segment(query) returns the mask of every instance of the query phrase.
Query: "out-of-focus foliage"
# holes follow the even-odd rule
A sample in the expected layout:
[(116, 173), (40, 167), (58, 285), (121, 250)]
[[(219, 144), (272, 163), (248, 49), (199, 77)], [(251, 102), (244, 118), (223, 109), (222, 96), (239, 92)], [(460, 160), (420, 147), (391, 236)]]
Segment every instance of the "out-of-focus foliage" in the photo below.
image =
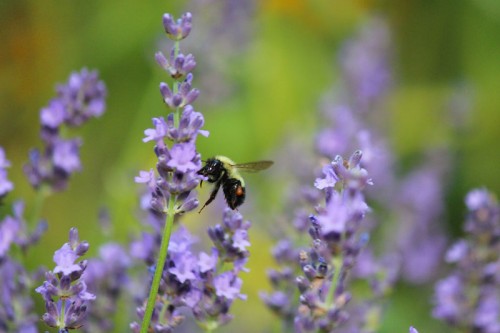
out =
[[(338, 76), (337, 56), (342, 44), (370, 17), (377, 14), (387, 20), (393, 34), (395, 86), (388, 105), (390, 118), (380, 120), (387, 123), (392, 144), (401, 159), (410, 164), (423, 148), (445, 142), (451, 145), (457, 162), (448, 196), (448, 223), (451, 233), (459, 232), (464, 211), (462, 199), (468, 189), (485, 185), (494, 193), (500, 193), (500, 179), (497, 174), (500, 157), (500, 96), (498, 92), (500, 72), (500, 5), (496, 0), (400, 1), (283, 0), (243, 1), (192, 0), (187, 2), (167, 1), (23, 1), (5, 0), (0, 3), (0, 142), (12, 164), (8, 176), (17, 186), (6, 202), (20, 196), (31, 200), (34, 195), (22, 173), (29, 149), (39, 144), (39, 111), (54, 95), (55, 83), (65, 81), (71, 71), (85, 67), (98, 69), (108, 88), (108, 106), (106, 114), (80, 131), (84, 143), (81, 149), (83, 170), (72, 178), (67, 193), (50, 197), (42, 213), (48, 219), (49, 228), (36, 254), (30, 252), (28, 260), (49, 266), (53, 251), (64, 241), (70, 226), (79, 227), (81, 238), (91, 240), (90, 254), (97, 249), (97, 244), (112, 237), (124, 241), (141, 227), (136, 218), (138, 186), (132, 181), (138, 170), (154, 167), (155, 159), (151, 146), (142, 142), (143, 130), (150, 127), (151, 117), (166, 114), (157, 88), (164, 75), (154, 61), (154, 52), (162, 46), (161, 15), (166, 12), (177, 14), (189, 9), (194, 15), (192, 38), (186, 45), (186, 51), (194, 54), (198, 63), (194, 81), (202, 92), (194, 107), (204, 114), (210, 137), (198, 140), (203, 159), (221, 153), (241, 162), (272, 158), (286, 143), (286, 138), (297, 137), (309, 144), (321, 123), (318, 119), (320, 97), (334, 85)], [(247, 332), (264, 331), (272, 319), (257, 296), (258, 291), (266, 288), (265, 268), (272, 265), (268, 253), (272, 242), (265, 226), (273, 221), (268, 212), (279, 212), (277, 196), (286, 196), (264, 175), (250, 176), (248, 204), (240, 210), (257, 226), (252, 232), (251, 273), (244, 283), (249, 301), (237, 305), (237, 327), (249, 327)], [(392, 322), (384, 327), (393, 332), (413, 324), (425, 333), (430, 311), (428, 299), (418, 299), (422, 294), (405, 285), (389, 308)], [(220, 213), (214, 208), (191, 218), (193, 229), (203, 230), (207, 221), (220, 219)], [(112, 225), (109, 236), (100, 231), (97, 216), (103, 206), (109, 209)], [(465, 110), (465, 119), (449, 118), (450, 101), (457, 101)], [(290, 156), (288, 162), (273, 166), (287, 174), (301, 156)], [(451, 131), (450, 121), (464, 121), (460, 134)], [(201, 201), (208, 196), (208, 190), (202, 189)]]

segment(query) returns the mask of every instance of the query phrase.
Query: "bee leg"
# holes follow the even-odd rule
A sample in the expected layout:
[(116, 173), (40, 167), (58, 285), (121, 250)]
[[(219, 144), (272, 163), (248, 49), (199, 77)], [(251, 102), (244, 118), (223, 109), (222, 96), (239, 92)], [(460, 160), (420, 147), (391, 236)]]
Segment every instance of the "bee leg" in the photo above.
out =
[(202, 210), (214, 200), (218, 192), (221, 185), (221, 183), (220, 181), (216, 183), (213, 190), (212, 191), (209, 198), (203, 206), (199, 211), (198, 213), (201, 213)]

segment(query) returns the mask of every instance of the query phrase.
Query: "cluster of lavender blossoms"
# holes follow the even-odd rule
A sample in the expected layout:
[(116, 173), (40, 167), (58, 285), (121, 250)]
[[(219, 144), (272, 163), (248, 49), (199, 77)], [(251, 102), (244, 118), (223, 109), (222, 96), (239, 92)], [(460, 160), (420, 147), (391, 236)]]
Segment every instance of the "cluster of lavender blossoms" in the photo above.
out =
[[(314, 186), (324, 192), (314, 191), (310, 185), (313, 172), (302, 176), (302, 184), (291, 199), (292, 215), (284, 218), (290, 220), (294, 230), (279, 231), (281, 239), (273, 250), (273, 255), (281, 268), (268, 272), (274, 290), (271, 294), (262, 294), (263, 301), (283, 320), (283, 331), (366, 332), (377, 332), (384, 313), (384, 301), (400, 278), (413, 283), (427, 283), (435, 276), (445, 241), (439, 222), (444, 205), (443, 181), (449, 161), (442, 152), (428, 152), (421, 166), (400, 177), (396, 177), (396, 161), (383, 133), (387, 132), (385, 101), (393, 80), (390, 66), (391, 40), (388, 27), (380, 17), (368, 21), (355, 38), (345, 43), (338, 61), (341, 75), (338, 86), (326, 96), (321, 106), (328, 125), (316, 135), (316, 149), (322, 158), (332, 162), (321, 169), (323, 176), (316, 179)], [(380, 230), (377, 235), (392, 234), (380, 244), (381, 251), (375, 251), (369, 239), (376, 226)], [(349, 291), (349, 284), (369, 284), (371, 292), (360, 295)], [(377, 208), (372, 214), (364, 215), (369, 211), (366, 201)], [(358, 149), (347, 161), (339, 156), (348, 154)], [(302, 236), (307, 230), (313, 241)], [(367, 176), (366, 169), (374, 180), (373, 185)], [(323, 209), (321, 201), (323, 196), (327, 200)], [(307, 170), (314, 170), (317, 165), (310, 165)], [(396, 223), (385, 223), (389, 219)], [(316, 211), (311, 215), (312, 206)]]
[(53, 271), (48, 271), (45, 276), (47, 280), (39, 287), (35, 290), (42, 295), (45, 302), (46, 312), (42, 318), (47, 325), (57, 328), (59, 332), (66, 332), (71, 329), (77, 329), (83, 326), (88, 302), (94, 300), (96, 296), (88, 292), (86, 283), (81, 279), (82, 275), (87, 267), (87, 260), (77, 262), (77, 260), (87, 252), (89, 248), (88, 242), (79, 240), (78, 232), (76, 228), (72, 228), (69, 233), (69, 242), (64, 244), (60, 249), (56, 251), (53, 258), (56, 265)]
[[(47, 189), (58, 191), (65, 189), (70, 174), (81, 168), (78, 152), (80, 144), (80, 139), (65, 140), (62, 135), (62, 124), (72, 127), (80, 125), (89, 118), (99, 116), (104, 112), (106, 90), (104, 84), (98, 80), (98, 74), (84, 69), (79, 73), (72, 73), (68, 83), (57, 87), (57, 97), (51, 100), (48, 107), (43, 108), (40, 113), (41, 129), (41, 137), (45, 145), (43, 153), (37, 149), (31, 150), (29, 163), (25, 165), (24, 170), (32, 186), (38, 190), (39, 195), (32, 209), (32, 220), (26, 221), (24, 217), (24, 202), (20, 200), (13, 203), (13, 216), (6, 215), (0, 223), (0, 282), (2, 286), (0, 314), (0, 331), (13, 331), (27, 333), (36, 332), (37, 317), (33, 312), (32, 290), (36, 282), (41, 280), (41, 269), (28, 270), (23, 264), (26, 253), (36, 243), (47, 228), (48, 224), (45, 220), (38, 221), (42, 203)], [(70, 244), (57, 251), (54, 258), (58, 266), (54, 271), (47, 273), (47, 281), (37, 289), (45, 298), (47, 311), (43, 318), (46, 323), (64, 330), (81, 326), (86, 308), (85, 301), (94, 297), (85, 291), (85, 284), (78, 280), (85, 267), (84, 261), (77, 265), (70, 261), (75, 260), (86, 251), (87, 243), (79, 243), (76, 229), (70, 232)], [(0, 199), (13, 189), (13, 184), (7, 179), (5, 170), (10, 164), (6, 158), (3, 150), (0, 146)], [(60, 298), (56, 303), (53, 298)]]
[(99, 79), (97, 71), (89, 71), (85, 68), (78, 72), (73, 72), (66, 84), (57, 86), (57, 96), (50, 101), (48, 106), (42, 109), (40, 113), (41, 131), (41, 138), (45, 146), (43, 150), (35, 149), (31, 150), (29, 156), (29, 162), (25, 165), (24, 170), (32, 186), (37, 189), (45, 186), (54, 191), (59, 191), (66, 188), (68, 180), (72, 173), (80, 171), (81, 167), (79, 155), (79, 150), (82, 143), (79, 138), (67, 139), (61, 134), (64, 130), (63, 125), (70, 127), (80, 126), (90, 118), (101, 116), (105, 109), (106, 86)]
[[(273, 255), (282, 266), (282, 270), (269, 270), (270, 279), (276, 291), (270, 294), (260, 294), (265, 303), (285, 321), (285, 325), (297, 332), (329, 332), (336, 331), (345, 323), (349, 316), (346, 310), (351, 298), (348, 286), (348, 277), (362, 248), (366, 245), (367, 238), (363, 230), (362, 223), (369, 208), (365, 201), (363, 192), (366, 186), (372, 184), (365, 169), (360, 166), (362, 151), (355, 151), (347, 161), (339, 156), (323, 168), (324, 177), (316, 179), (315, 187), (323, 191), (325, 203), (316, 206), (314, 214), (299, 217), (294, 226), (301, 232), (308, 231), (311, 245), (298, 249), (288, 240), (281, 240), (275, 248)], [(298, 303), (291, 297), (298, 290), (299, 294)]]
[[(241, 214), (226, 208), (223, 215), (223, 222), (208, 229), (208, 235), (214, 244), (209, 253), (203, 251), (196, 253), (192, 246), (199, 241), (184, 227), (179, 227), (172, 235), (168, 249), (168, 254), (160, 285), (158, 297), (153, 314), (151, 326), (155, 332), (170, 332), (185, 320), (185, 309), (189, 309), (199, 326), (207, 331), (211, 331), (233, 319), (229, 312), (231, 305), (235, 299), (246, 299), (245, 295), (241, 294), (242, 280), (238, 277), (239, 271), (248, 271), (244, 266), (248, 259), (249, 253), (246, 247), (250, 246), (247, 231), (250, 226), (249, 221), (244, 221)], [(139, 326), (136, 322), (131, 325), (134, 332), (139, 332)], [(138, 308), (139, 315), (143, 316), (145, 308)]]
[(141, 239), (132, 244), (132, 253), (150, 265), (156, 263), (149, 298), (136, 310), (143, 323), (132, 322), (131, 327), (134, 332), (172, 332), (185, 318), (184, 309), (190, 309), (198, 325), (208, 332), (228, 322), (232, 317), (229, 312), (232, 303), (236, 298), (245, 299), (245, 295), (240, 293), (242, 281), (237, 275), (242, 271), (247, 271), (244, 266), (249, 254), (247, 248), (250, 244), (247, 231), (250, 225), (239, 212), (228, 209), (224, 211), (222, 223), (208, 229), (208, 234), (214, 245), (209, 253), (201, 252), (196, 254), (191, 247), (197, 241), (182, 225), (170, 236), (174, 219), (198, 207), (198, 199), (193, 191), (204, 178), (197, 173), (201, 167), (201, 159), (195, 144), (198, 134), (208, 137), (208, 132), (201, 129), (204, 123), (203, 115), (195, 110), (191, 104), (199, 96), (199, 90), (192, 88), (193, 76), (191, 72), (196, 64), (192, 54), (184, 55), (179, 51), (179, 41), (187, 37), (191, 29), (192, 15), (187, 13), (177, 20), (167, 13), (163, 17), (163, 24), (167, 35), (175, 44), (168, 58), (158, 51), (155, 59), (174, 81), (171, 87), (166, 83), (160, 83), (160, 91), (166, 106), (173, 111), (165, 118), (161, 117), (153, 118), (154, 128), (146, 130), (144, 141), (155, 141), (154, 150), (158, 158), (156, 169), (158, 176), (152, 171), (141, 171), (135, 182), (147, 184), (148, 190), (142, 206), (150, 212), (147, 220), (155, 234), (144, 232)]
[(465, 237), (454, 243), (448, 250), (445, 257), (446, 262), (454, 264), (455, 268), (449, 276), (437, 282), (435, 288), (433, 316), (446, 322), (451, 326), (465, 332), (496, 333), (500, 332), (500, 206), (492, 194), (485, 189), (476, 189), (469, 192), (465, 200), (469, 213), (464, 227)]
[[(112, 242), (101, 245), (98, 256), (87, 260), (79, 259), (89, 251), (89, 242), (80, 241), (76, 227), (69, 231), (69, 241), (54, 253), (55, 268), (51, 271), (25, 268), (26, 254), (47, 229), (47, 221), (38, 221), (44, 194), (65, 189), (72, 173), (81, 169), (79, 154), (80, 138), (66, 139), (66, 127), (76, 127), (104, 112), (106, 89), (95, 71), (82, 70), (71, 74), (68, 83), (57, 87), (57, 95), (40, 113), (42, 150), (33, 149), (23, 170), (39, 196), (32, 209), (32, 220), (26, 222), (24, 201), (13, 201), (12, 214), (0, 217), (0, 332), (36, 333), (40, 315), (35, 314), (34, 290), (43, 297), (46, 309), (41, 321), (63, 333), (73, 329), (85, 332), (120, 331), (128, 324), (133, 333), (191, 331), (189, 320), (206, 332), (212, 332), (232, 320), (231, 307), (236, 299), (245, 300), (240, 273), (248, 271), (250, 223), (236, 210), (224, 209), (221, 223), (208, 227), (207, 234), (212, 244), (208, 251), (200, 251), (200, 242), (181, 222), (184, 214), (194, 210), (199, 204), (195, 189), (204, 178), (199, 173), (202, 161), (196, 147), (197, 135), (209, 136), (203, 128), (205, 118), (191, 106), (200, 93), (193, 86), (194, 55), (180, 53), (179, 42), (189, 36), (192, 26), (192, 15), (187, 13), (175, 21), (169, 13), (163, 16), (164, 30), (174, 44), (167, 57), (159, 51), (154, 57), (171, 79), (171, 84), (161, 83), (159, 89), (165, 104), (171, 112), (165, 117), (153, 117), (153, 128), (145, 130), (144, 142), (154, 141), (157, 159), (156, 170), (142, 171), (134, 180), (147, 186), (140, 205), (147, 214), (142, 221), (145, 227), (140, 237), (132, 241), (129, 253), (122, 245)], [(445, 177), (452, 163), (446, 149), (428, 151), (418, 157), (421, 164), (398, 175), (382, 123), (385, 97), (392, 83), (390, 64), (390, 36), (383, 20), (375, 19), (360, 31), (359, 36), (345, 44), (339, 60), (341, 77), (339, 87), (323, 105), (329, 125), (316, 136), (316, 150), (321, 155), (320, 162), (303, 169), (306, 179), (299, 190), (293, 190), (293, 209), (287, 210), (285, 219), (292, 222), (284, 228), (272, 253), (279, 267), (267, 272), (273, 291), (261, 294), (262, 301), (282, 320), (281, 332), (375, 333), (380, 330), (386, 300), (399, 279), (414, 284), (429, 284), (436, 281), (447, 240), (439, 223), (444, 210)], [(475, 189), (465, 197), (468, 213), (463, 236), (444, 253), (445, 261), (454, 266), (450, 274), (435, 284), (432, 316), (463, 332), (500, 333), (500, 204), (486, 189)], [(9, 161), (0, 146), (0, 203), (15, 187), (6, 176)], [(149, 268), (137, 281), (130, 275), (133, 259), (144, 261)], [(129, 324), (130, 318), (120, 312), (126, 307), (134, 308), (140, 321)], [(382, 238), (377, 251), (370, 238), (375, 228)], [(127, 291), (134, 300), (137, 308), (121, 296)], [(409, 333), (419, 333), (410, 325)]]
[(33, 232), (29, 232), (28, 228), (24, 215), (24, 202), (18, 201), (13, 204), (13, 212), (12, 216), (8, 215), (0, 222), (0, 284), (1, 288), (0, 299), (0, 332), (15, 332), (31, 333), (36, 332), (36, 323), (38, 319), (34, 312), (34, 303), (31, 297), (32, 288), (34, 281), (37, 281), (40, 274), (38, 270), (30, 272), (25, 268), (21, 259), (17, 259), (15, 254), (24, 255), (39, 239), (46, 229), (47, 225), (44, 221), (40, 222)]
[(179, 52), (179, 41), (187, 37), (191, 30), (191, 13), (185, 13), (180, 20), (174, 21), (171, 15), (167, 14), (163, 15), (163, 24), (168, 37), (176, 42), (168, 60), (160, 51), (156, 55), (157, 61), (174, 81), (171, 89), (167, 83), (161, 82), (160, 91), (166, 106), (173, 111), (166, 118), (162, 117), (153, 118), (154, 128), (145, 130), (144, 142), (152, 141), (156, 144), (154, 149), (159, 161), (156, 167), (159, 177), (155, 178), (152, 168), (149, 172), (141, 171), (139, 176), (135, 180), (139, 183), (146, 183), (151, 193), (150, 207), (157, 213), (163, 216), (167, 213), (173, 213), (168, 209), (173, 207), (176, 215), (190, 211), (198, 206), (198, 200), (190, 194), (202, 178), (197, 172), (201, 167), (201, 160), (200, 155), (196, 150), (195, 142), (198, 134), (208, 136), (208, 132), (201, 129), (204, 123), (204, 119), (201, 113), (195, 111), (191, 104), (195, 101), (199, 94), (199, 90), (192, 88), (193, 76), (191, 72), (197, 64), (192, 54), (185, 55)]
[(86, 284), (89, 292), (98, 296), (92, 303), (88, 304), (87, 314), (87, 319), (82, 329), (85, 332), (112, 331), (117, 325), (114, 321), (118, 306), (119, 301), (123, 300), (123, 295), (130, 286), (129, 269), (132, 263), (129, 255), (122, 245), (112, 242), (107, 242), (99, 248), (99, 257), (89, 258), (86, 270), (83, 272), (82, 279)]

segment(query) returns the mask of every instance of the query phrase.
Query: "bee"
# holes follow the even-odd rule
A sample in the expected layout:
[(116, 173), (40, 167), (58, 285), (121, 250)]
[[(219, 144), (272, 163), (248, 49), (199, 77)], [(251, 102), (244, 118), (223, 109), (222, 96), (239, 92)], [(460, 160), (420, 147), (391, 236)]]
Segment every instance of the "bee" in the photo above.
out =
[[(254, 172), (269, 168), (274, 163), (271, 161), (260, 161), (247, 163), (237, 164), (227, 157), (218, 155), (207, 160), (204, 167), (199, 170), (198, 174), (202, 175), (208, 178), (207, 181), (215, 184), (209, 198), (200, 210), (199, 213), (214, 200), (221, 186), (222, 186), (226, 201), (229, 207), (234, 210), (244, 202), (246, 194), (244, 179), (240, 175), (239, 171)], [(203, 181), (200, 184), (201, 187)]]

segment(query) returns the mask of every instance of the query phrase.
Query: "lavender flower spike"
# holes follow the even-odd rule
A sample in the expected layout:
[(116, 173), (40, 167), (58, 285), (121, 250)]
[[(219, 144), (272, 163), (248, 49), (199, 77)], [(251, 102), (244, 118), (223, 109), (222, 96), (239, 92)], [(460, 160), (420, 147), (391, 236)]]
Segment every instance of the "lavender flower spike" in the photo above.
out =
[(49, 102), (48, 106), (42, 109), (40, 113), (41, 131), (41, 137), (44, 144), (44, 150), (35, 149), (31, 150), (29, 156), (29, 161), (24, 167), (24, 171), (33, 187), (37, 189), (45, 185), (54, 191), (59, 191), (65, 188), (69, 178), (73, 173), (81, 170), (81, 165), (79, 157), (79, 149), (82, 141), (78, 138), (70, 139), (63, 138), (60, 133), (63, 125), (70, 127), (80, 126), (90, 118), (101, 116), (105, 109), (106, 88), (103, 82), (99, 80), (98, 72), (83, 69), (79, 72), (73, 72), (66, 84), (57, 86), (57, 96)]
[(87, 305), (89, 301), (95, 300), (96, 296), (88, 292), (86, 284), (81, 278), (87, 266), (87, 261), (75, 262), (78, 258), (86, 253), (89, 247), (86, 241), (80, 242), (77, 229), (73, 227), (70, 231), (69, 242), (64, 244), (54, 255), (55, 269), (46, 273), (46, 281), (39, 287), (35, 291), (41, 294), (45, 302), (47, 312), (43, 315), (42, 320), (49, 326), (58, 328), (61, 332), (71, 329), (77, 329), (84, 325), (86, 314)]
[[(196, 284), (199, 279), (199, 267), (208, 270), (211, 265), (206, 256), (202, 256), (203, 264), (198, 264), (195, 255), (190, 252), (175, 253), (175, 245), (169, 244), (175, 217), (195, 209), (199, 205), (194, 190), (203, 178), (197, 172), (201, 167), (201, 157), (196, 148), (196, 139), (199, 134), (207, 136), (208, 132), (201, 129), (204, 123), (203, 115), (195, 111), (192, 104), (199, 95), (199, 90), (192, 87), (193, 77), (192, 72), (196, 64), (192, 55), (184, 56), (179, 50), (179, 41), (187, 37), (191, 29), (192, 14), (186, 13), (176, 22), (170, 14), (163, 15), (163, 24), (168, 37), (175, 41), (169, 61), (162, 53), (156, 53), (156, 59), (159, 64), (175, 80), (170, 84), (160, 82), (160, 91), (166, 106), (171, 112), (165, 117), (153, 117), (154, 128), (146, 129), (144, 142), (155, 141), (154, 151), (158, 159), (156, 166), (157, 178), (153, 173), (141, 171), (139, 176), (135, 178), (135, 182), (148, 184), (149, 205), (145, 205), (149, 211), (149, 216), (156, 216), (148, 221), (157, 233), (152, 237), (143, 234), (142, 240), (134, 243), (134, 247), (148, 249), (148, 254), (143, 256), (150, 265), (154, 258), (154, 250), (159, 252), (147, 302), (144, 306), (138, 308), (137, 312), (143, 324), (132, 323), (131, 327), (134, 332), (146, 332), (150, 330), (170, 331), (184, 319), (176, 310), (179, 304), (178, 298), (173, 297), (181, 286)], [(181, 303), (192, 304), (202, 295), (196, 287), (189, 295), (183, 295)], [(169, 286), (172, 282), (174, 290), (168, 290), (167, 294), (171, 296), (160, 305), (157, 301), (157, 295), (164, 292), (164, 285)], [(151, 239), (160, 239), (160, 244), (145, 244)], [(237, 288), (238, 281), (232, 281), (232, 287)], [(160, 318), (160, 313), (165, 316)], [(159, 249), (154, 247), (159, 245)]]
[(469, 212), (465, 226), (466, 238), (457, 241), (446, 253), (446, 261), (455, 264), (455, 270), (447, 277), (437, 282), (435, 288), (433, 316), (446, 322), (451, 326), (464, 331), (485, 332), (500, 332), (500, 301), (500, 272), (499, 268), (500, 258), (500, 206), (493, 195), (485, 189), (477, 189), (469, 192), (465, 200)]

